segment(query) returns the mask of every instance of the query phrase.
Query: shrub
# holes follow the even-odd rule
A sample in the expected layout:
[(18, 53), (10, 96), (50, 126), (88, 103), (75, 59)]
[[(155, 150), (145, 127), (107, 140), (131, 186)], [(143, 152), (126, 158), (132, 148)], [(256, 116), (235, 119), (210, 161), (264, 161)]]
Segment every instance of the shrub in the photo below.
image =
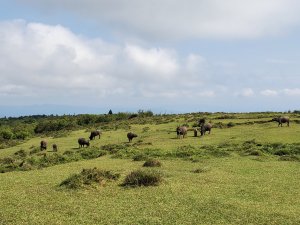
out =
[(102, 170), (98, 169), (96, 167), (92, 169), (83, 169), (80, 174), (74, 174), (69, 177), (65, 180), (61, 182), (60, 186), (65, 186), (66, 188), (73, 189), (77, 189), (82, 188), (88, 185), (94, 185), (92, 184), (99, 185), (104, 185), (106, 181), (111, 180), (115, 180), (119, 179), (120, 175), (121, 174), (111, 172), (111, 171)]
[(61, 182), (60, 186), (65, 186), (66, 188), (73, 189), (77, 189), (82, 187), (83, 185), (83, 181), (80, 174), (74, 174), (72, 175), (68, 178), (65, 180)]
[(26, 157), (27, 155), (27, 153), (22, 149), (20, 149), (20, 150), (14, 153), (14, 155), (18, 156), (22, 158)]
[(143, 167), (160, 167), (161, 166), (161, 162), (159, 160), (153, 159), (148, 159), (143, 165)]
[(284, 161), (300, 161), (300, 157), (293, 155), (292, 156), (288, 155), (284, 155), (280, 157), (279, 160)]
[(89, 149), (85, 149), (80, 152), (81, 157), (84, 159), (92, 159), (100, 157), (107, 154), (106, 153), (106, 152), (102, 150), (94, 148), (87, 148)]
[(13, 134), (11, 130), (7, 129), (0, 131), (0, 137), (1, 137), (6, 140), (9, 140), (13, 138)]
[(38, 147), (33, 147), (31, 151), (29, 153), (30, 155), (40, 152), (40, 148)]
[(263, 152), (257, 149), (249, 149), (249, 150), (245, 152), (249, 155), (256, 156), (260, 156), (264, 155)]
[(128, 146), (129, 145), (115, 144), (108, 144), (103, 146), (102, 145), (101, 149), (107, 151), (112, 154), (116, 153), (120, 150), (126, 149)]
[(228, 128), (234, 127), (236, 124), (232, 122), (229, 122), (227, 125)]
[(275, 150), (274, 155), (282, 156), (284, 155), (288, 155), (291, 153), (286, 149), (281, 149), (276, 151)]
[(160, 184), (163, 180), (162, 175), (160, 172), (153, 170), (135, 170), (137, 171), (133, 171), (128, 175), (127, 175), (122, 185), (125, 186), (130, 186), (134, 187), (141, 186), (156, 186)]
[(138, 154), (133, 156), (133, 161), (141, 161), (149, 159), (148, 158), (148, 156), (142, 153)]

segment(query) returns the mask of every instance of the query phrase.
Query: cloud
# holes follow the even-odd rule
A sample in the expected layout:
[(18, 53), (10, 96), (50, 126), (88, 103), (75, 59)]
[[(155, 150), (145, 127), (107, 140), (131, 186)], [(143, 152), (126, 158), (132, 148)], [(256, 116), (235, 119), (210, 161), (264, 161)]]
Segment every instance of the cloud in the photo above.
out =
[(16, 0), (21, 3), (26, 4), (26, 6), (38, 7), (48, 13), (61, 12), (67, 11), (73, 14), (105, 24), (130, 35), (141, 35), (150, 39), (155, 38), (175, 39), (198, 38), (212, 38), (221, 39), (225, 38), (236, 39), (244, 38), (248, 39), (280, 34), (288, 32), (290, 28), (299, 25), (300, 17), (298, 11), (300, 4), (298, 0), (229, 0), (225, 1), (221, 0), (179, 0), (175, 1), (163, 0), (142, 1), (134, 0), (113, 0), (109, 1), (103, 0), (46, 0), (42, 1), (38, 0), (27, 0), (26, 3), (20, 0)]
[(293, 89), (285, 89), (282, 91), (285, 95), (292, 96), (300, 96), (300, 88), (295, 88)]
[(98, 38), (93, 39), (77, 35), (68, 29), (60, 25), (52, 26), (40, 23), (29, 23), (23, 20), (0, 22), (0, 42), (1, 40), (0, 53), (2, 59), (0, 63), (0, 90), (0, 105), (9, 101), (22, 102), (30, 102), (84, 104), (90, 104), (98, 100), (109, 103), (112, 98), (123, 104), (125, 99), (147, 97), (151, 98), (158, 97), (166, 99), (176, 96), (214, 96), (214, 92), (209, 88), (198, 90), (203, 82), (203, 69), (206, 61), (202, 56), (194, 54), (180, 57), (174, 49), (146, 47), (130, 44), (123, 46), (106, 42)]
[(159, 73), (161, 79), (174, 75), (178, 69), (178, 65), (176, 61), (176, 54), (170, 50), (158, 48), (157, 49), (151, 48), (153, 49), (144, 49), (138, 46), (131, 45), (127, 45), (124, 50), (127, 58), (142, 70), (149, 72), (154, 76)]
[(290, 64), (297, 64), (297, 63), (296, 61), (281, 59), (267, 59), (266, 62), (272, 64), (279, 64), (283, 65)]
[(243, 90), (241, 94), (241, 95), (245, 97), (249, 97), (254, 95), (254, 91), (250, 88), (247, 88)]
[(275, 90), (266, 89), (266, 90), (261, 91), (260, 93), (265, 96), (277, 96), (278, 94), (279, 93)]

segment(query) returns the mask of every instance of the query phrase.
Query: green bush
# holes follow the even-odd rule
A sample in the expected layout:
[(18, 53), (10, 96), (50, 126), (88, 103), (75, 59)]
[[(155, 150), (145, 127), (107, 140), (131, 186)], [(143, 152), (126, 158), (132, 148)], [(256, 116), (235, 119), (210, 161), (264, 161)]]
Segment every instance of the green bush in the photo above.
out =
[(133, 161), (143, 161), (148, 159), (148, 156), (147, 155), (143, 153), (140, 153), (133, 156)]
[(60, 186), (63, 186), (69, 189), (77, 189), (93, 185), (104, 185), (106, 181), (117, 180), (119, 179), (120, 175), (120, 174), (105, 170), (101, 170), (96, 168), (90, 169), (83, 169), (80, 174), (74, 174), (69, 177), (65, 180), (60, 183)]
[(14, 155), (18, 156), (22, 158), (23, 158), (27, 156), (27, 152), (26, 154), (25, 150), (21, 149), (20, 150), (14, 153)]

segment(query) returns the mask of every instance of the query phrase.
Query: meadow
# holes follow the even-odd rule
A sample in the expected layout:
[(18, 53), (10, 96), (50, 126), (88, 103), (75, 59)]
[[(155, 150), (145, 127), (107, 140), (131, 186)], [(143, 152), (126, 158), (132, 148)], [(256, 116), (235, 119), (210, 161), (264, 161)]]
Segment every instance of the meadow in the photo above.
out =
[[(299, 214), (300, 210), (300, 114), (286, 113), (291, 119), (290, 126), (278, 127), (278, 123), (269, 121), (279, 113), (245, 113), (241, 114), (211, 113), (203, 114), (191, 113), (175, 115), (153, 115), (146, 117), (125, 118), (115, 121), (106, 121), (97, 123), (60, 133), (44, 133), (35, 135), (9, 148), (0, 149), (0, 224), (210, 224), (300, 224)], [(60, 184), (73, 175), (78, 175), (81, 171), (93, 168), (118, 174), (118, 179), (106, 180), (90, 185), (86, 183), (77, 188), (68, 188)], [(125, 186), (124, 181), (132, 171), (150, 171), (159, 174), (162, 179), (158, 184), (147, 186)], [(204, 117), (214, 125), (211, 134), (194, 137), (193, 128), (199, 119)], [(87, 148), (78, 148), (77, 138), (81, 137), (88, 138), (92, 129), (102, 129), (101, 138), (90, 141), (91, 145)], [(189, 128), (187, 137), (178, 139), (175, 130), (177, 126), (186, 124)], [(143, 165), (147, 159), (155, 159), (162, 164), (158, 167), (144, 167)], [(130, 130), (139, 136), (129, 144), (126, 135)], [(40, 152), (39, 143), (44, 138), (48, 143), (47, 151)], [(58, 152), (53, 152), (51, 147), (54, 142), (58, 145)]]

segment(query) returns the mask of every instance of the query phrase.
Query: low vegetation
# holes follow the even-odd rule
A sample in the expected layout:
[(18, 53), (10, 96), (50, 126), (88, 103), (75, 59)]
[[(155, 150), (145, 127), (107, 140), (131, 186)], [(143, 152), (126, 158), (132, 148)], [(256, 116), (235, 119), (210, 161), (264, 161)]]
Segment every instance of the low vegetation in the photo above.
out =
[[(300, 224), (298, 213), (300, 209), (299, 193), (300, 167), (300, 115), (298, 111), (286, 113), (291, 119), (290, 128), (285, 124), (281, 127), (270, 119), (282, 113), (269, 112), (261, 113), (196, 113), (165, 115), (156, 115), (149, 111), (140, 111), (136, 113), (122, 113), (102, 115), (92, 115), (36, 116), (0, 119), (0, 197), (0, 224), (153, 224), (198, 224)], [(200, 117), (213, 124), (212, 133), (194, 137), (193, 129), (197, 127)], [(90, 146), (79, 148), (77, 140), (81, 137), (88, 139), (91, 131), (96, 129), (103, 131), (101, 137), (90, 141)], [(178, 139), (175, 131), (176, 127), (184, 124), (188, 127), (187, 137)], [(139, 136), (129, 143), (126, 134), (132, 131)], [(48, 141), (48, 149), (41, 151), (40, 140)], [(54, 143), (58, 146), (57, 152), (51, 149)]]
[(142, 186), (156, 186), (160, 184), (163, 180), (163, 177), (161, 172), (154, 170), (134, 170), (136, 171), (132, 171), (129, 175), (126, 176), (124, 181), (122, 185), (125, 186), (135, 187)]
[(74, 174), (69, 177), (60, 183), (60, 185), (69, 189), (76, 189), (83, 188), (89, 186), (103, 186), (105, 185), (107, 181), (111, 181), (118, 180), (120, 176), (120, 174), (105, 170), (102, 170), (95, 168), (91, 169), (84, 169), (78, 174)]

